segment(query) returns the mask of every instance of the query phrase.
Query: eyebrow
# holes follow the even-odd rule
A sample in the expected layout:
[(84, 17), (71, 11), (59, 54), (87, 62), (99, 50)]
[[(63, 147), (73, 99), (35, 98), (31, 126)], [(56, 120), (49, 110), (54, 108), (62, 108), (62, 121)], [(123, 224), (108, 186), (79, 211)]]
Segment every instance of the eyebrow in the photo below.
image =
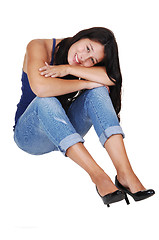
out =
[[(91, 43), (90, 44), (91, 48), (94, 53), (94, 49)], [(95, 57), (96, 63), (98, 63), (98, 61)]]

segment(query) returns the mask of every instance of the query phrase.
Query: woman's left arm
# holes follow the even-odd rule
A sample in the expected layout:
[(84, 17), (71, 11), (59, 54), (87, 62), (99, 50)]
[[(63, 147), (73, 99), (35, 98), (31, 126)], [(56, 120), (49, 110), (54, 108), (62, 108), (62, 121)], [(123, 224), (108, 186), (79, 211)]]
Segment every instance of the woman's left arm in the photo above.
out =
[(105, 67), (99, 66), (88, 67), (80, 66), (74, 66), (66, 64), (67, 65), (55, 65), (51, 66), (46, 63), (45, 62), (46, 66), (41, 67), (39, 70), (43, 76), (48, 77), (62, 77), (70, 74), (71, 75), (76, 76), (76, 77), (95, 82), (100, 83), (107, 86), (111, 86), (115, 85), (109, 78), (106, 72), (106, 71)]
[(73, 75), (80, 78), (91, 81), (103, 84), (108, 86), (112, 86), (115, 85), (110, 79), (107, 74), (106, 71), (105, 67), (101, 66), (86, 67), (80, 66), (74, 66), (70, 65), (68, 66), (69, 70), (69, 74)]

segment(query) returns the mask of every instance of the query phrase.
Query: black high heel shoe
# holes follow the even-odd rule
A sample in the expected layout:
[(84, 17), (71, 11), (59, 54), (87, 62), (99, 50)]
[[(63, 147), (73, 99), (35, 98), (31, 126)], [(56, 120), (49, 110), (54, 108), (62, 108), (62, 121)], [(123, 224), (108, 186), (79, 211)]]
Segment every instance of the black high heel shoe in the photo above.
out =
[(102, 197), (98, 191), (97, 187), (96, 185), (96, 189), (99, 195), (102, 199), (105, 205), (106, 203), (107, 207), (111, 207), (110, 206), (109, 204), (117, 202), (122, 200), (125, 199), (125, 195), (122, 191), (118, 190), (115, 191), (115, 192), (107, 194), (108, 195), (103, 196)]
[(128, 199), (127, 194), (128, 194), (136, 201), (144, 200), (145, 199), (150, 197), (155, 194), (155, 191), (152, 189), (147, 190), (139, 191), (135, 193), (133, 193), (131, 192), (118, 181), (117, 176), (115, 178), (115, 184), (118, 189), (122, 190), (125, 194), (125, 199), (127, 204), (131, 204), (130, 203)]

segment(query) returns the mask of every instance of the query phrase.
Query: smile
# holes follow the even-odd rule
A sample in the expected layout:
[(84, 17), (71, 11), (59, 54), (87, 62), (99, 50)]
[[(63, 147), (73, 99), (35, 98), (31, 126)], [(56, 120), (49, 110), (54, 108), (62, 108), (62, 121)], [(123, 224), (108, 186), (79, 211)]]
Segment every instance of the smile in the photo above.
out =
[(75, 55), (75, 62), (79, 64), (80, 64), (80, 62), (78, 58), (77, 53)]

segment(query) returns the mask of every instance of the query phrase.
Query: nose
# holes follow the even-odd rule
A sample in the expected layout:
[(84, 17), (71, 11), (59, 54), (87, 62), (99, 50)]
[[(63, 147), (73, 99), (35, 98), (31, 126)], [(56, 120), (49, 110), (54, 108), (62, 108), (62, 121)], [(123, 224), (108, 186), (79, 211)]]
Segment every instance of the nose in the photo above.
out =
[(80, 58), (80, 62), (82, 62), (82, 63), (86, 61), (90, 58), (90, 54), (88, 53), (83, 53), (78, 57)]
[(90, 53), (86, 52), (81, 53), (81, 57), (80, 55), (82, 61), (86, 61), (89, 57), (90, 59)]

